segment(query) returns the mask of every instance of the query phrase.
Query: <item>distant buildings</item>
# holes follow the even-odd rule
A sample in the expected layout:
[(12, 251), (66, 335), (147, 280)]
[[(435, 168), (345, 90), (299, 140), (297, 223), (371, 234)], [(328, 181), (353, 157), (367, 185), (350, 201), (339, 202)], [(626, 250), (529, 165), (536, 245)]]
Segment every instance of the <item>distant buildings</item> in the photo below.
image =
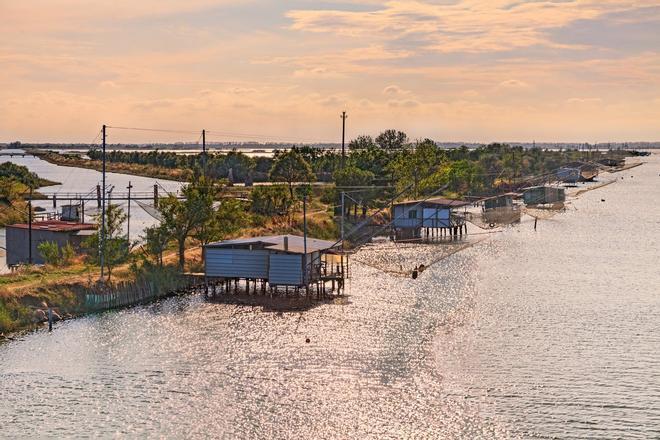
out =
[(496, 224), (509, 224), (520, 221), (521, 217), (521, 213), (520, 206), (514, 203), (514, 199), (520, 197), (520, 194), (516, 193), (508, 193), (483, 199), (483, 207), (482, 216), (484, 223), (494, 226)]
[(591, 181), (598, 176), (599, 172), (598, 166), (593, 164), (580, 162), (572, 162), (561, 167), (556, 174), (559, 180), (565, 183), (573, 183)]
[(543, 205), (564, 202), (566, 201), (565, 189), (551, 186), (538, 186), (536, 187), (526, 188), (523, 194), (523, 198), (525, 205)]

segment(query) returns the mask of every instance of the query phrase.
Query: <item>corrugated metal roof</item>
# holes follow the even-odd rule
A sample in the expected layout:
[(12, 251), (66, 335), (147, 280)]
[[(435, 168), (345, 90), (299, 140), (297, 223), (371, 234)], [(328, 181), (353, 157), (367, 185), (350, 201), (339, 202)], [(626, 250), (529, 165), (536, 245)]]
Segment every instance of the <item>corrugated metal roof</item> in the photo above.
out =
[(399, 202), (394, 204), (394, 206), (399, 206), (419, 204), (424, 205), (434, 205), (446, 207), (450, 207), (454, 208), (467, 206), (471, 204), (469, 201), (458, 200), (443, 198), (431, 198), (426, 200), (414, 200)]
[(522, 193), (510, 192), (506, 193), (505, 193), (481, 199), (478, 201), (484, 201), (496, 199), (503, 197), (508, 197), (517, 198), (522, 196)]
[[(275, 250), (293, 253), (304, 253), (304, 237), (293, 235), (277, 235), (273, 236), (267, 236), (237, 239), (220, 241), (209, 244), (205, 247), (214, 248), (233, 247), (238, 246), (242, 247), (253, 246), (262, 246), (270, 250)], [(336, 245), (336, 242), (332, 241), (323, 240), (307, 237), (307, 251), (308, 253), (330, 249)], [(287, 250), (284, 244), (285, 236), (288, 240)]]
[[(97, 225), (95, 224), (72, 222), (56, 220), (49, 220), (45, 221), (38, 221), (32, 222), (32, 230), (44, 230), (56, 232), (72, 232), (86, 230), (93, 230), (97, 229)], [(29, 229), (29, 224), (14, 224), (6, 226), (9, 228)]]

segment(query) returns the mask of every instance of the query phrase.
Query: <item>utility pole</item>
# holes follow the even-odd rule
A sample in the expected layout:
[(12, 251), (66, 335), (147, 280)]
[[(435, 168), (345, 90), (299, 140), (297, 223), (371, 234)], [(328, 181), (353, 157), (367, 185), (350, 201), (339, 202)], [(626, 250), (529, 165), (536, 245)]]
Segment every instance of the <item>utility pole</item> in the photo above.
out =
[(342, 151), (341, 164), (341, 168), (343, 169), (345, 165), (345, 128), (347, 116), (346, 111), (343, 111), (341, 116), (342, 120)]
[(104, 280), (104, 266), (106, 231), (106, 218), (105, 220), (106, 212), (106, 127), (105, 123), (102, 127), (102, 187), (101, 191), (102, 195), (101, 226), (99, 245), (99, 253), (101, 280)]
[(202, 131), (202, 146), (203, 150), (202, 155), (203, 153), (202, 160), (203, 174), (205, 178), (206, 176), (207, 159), (206, 146), (206, 132), (204, 128)]
[(130, 180), (127, 188), (128, 192), (128, 197), (127, 218), (127, 242), (130, 249), (130, 229), (131, 207), (131, 190), (133, 187)]
[(307, 222), (306, 215), (307, 193), (303, 197), (303, 237), (304, 259), (304, 272), (303, 276), (306, 283), (307, 281)]
[(342, 191), (341, 196), (341, 207), (340, 236), (342, 244), (342, 249), (344, 249), (344, 225), (345, 203), (345, 192)]
[(28, 264), (33, 264), (32, 253), (32, 193), (32, 187), (30, 187), (30, 197), (28, 203)]

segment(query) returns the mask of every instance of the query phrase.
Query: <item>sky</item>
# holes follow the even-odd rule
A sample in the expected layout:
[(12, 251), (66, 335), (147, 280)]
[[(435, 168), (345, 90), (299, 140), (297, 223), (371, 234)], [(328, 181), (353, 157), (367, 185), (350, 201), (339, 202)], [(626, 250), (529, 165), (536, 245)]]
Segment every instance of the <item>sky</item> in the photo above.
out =
[(202, 129), (210, 130), (209, 141), (341, 142), (341, 111), (347, 111), (347, 139), (396, 127), (412, 137), (449, 141), (590, 142), (660, 140), (660, 0), (348, 0), (340, 1), (296, 0), (0, 0), (0, 142), (92, 142), (103, 125), (176, 130), (170, 133), (109, 129), (108, 142), (196, 142)]

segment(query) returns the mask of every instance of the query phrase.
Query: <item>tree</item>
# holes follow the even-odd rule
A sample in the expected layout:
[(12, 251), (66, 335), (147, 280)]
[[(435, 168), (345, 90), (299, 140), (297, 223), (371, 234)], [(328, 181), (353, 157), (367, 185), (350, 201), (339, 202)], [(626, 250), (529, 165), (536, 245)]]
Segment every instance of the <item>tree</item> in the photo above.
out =
[(271, 180), (287, 183), (291, 199), (294, 199), (293, 184), (299, 182), (310, 182), (315, 180), (315, 176), (310, 165), (297, 150), (294, 149), (289, 151), (278, 153), (275, 157), (270, 173)]
[(391, 129), (389, 129), (381, 133), (375, 140), (376, 144), (381, 148), (387, 151), (399, 150), (404, 147), (404, 146), (408, 141), (407, 135), (403, 132)]
[(377, 145), (374, 140), (371, 136), (364, 135), (360, 135), (355, 139), (351, 140), (348, 146), (350, 152), (351, 151), (364, 150), (370, 148), (376, 147)]
[(389, 163), (388, 168), (394, 177), (397, 190), (401, 191), (408, 187), (412, 186), (412, 196), (416, 198), (422, 193), (432, 188), (426, 179), (438, 171), (445, 158), (444, 152), (440, 149), (434, 141), (425, 138), (425, 140), (416, 142), (413, 146), (402, 151)]
[(239, 231), (245, 224), (248, 220), (248, 216), (244, 204), (245, 203), (235, 199), (225, 199), (214, 213), (214, 220), (217, 224), (217, 236), (212, 239), (223, 239)]
[(253, 189), (251, 194), (252, 204), (252, 211), (257, 214), (270, 216), (277, 215), (284, 215), (288, 213), (293, 201), (285, 185), (271, 185), (269, 186), (258, 186)]
[[(192, 237), (199, 241), (202, 246), (204, 246), (212, 241), (224, 239), (240, 230), (242, 226), (246, 223), (248, 217), (244, 207), (243, 202), (235, 199), (225, 199), (220, 204), (217, 209), (213, 209), (208, 219), (196, 228), (192, 234)], [(201, 257), (205, 258), (204, 252)]]
[(163, 225), (177, 243), (178, 249), (179, 268), (183, 271), (185, 262), (185, 244), (187, 239), (195, 229), (201, 226), (208, 221), (212, 214), (212, 208), (216, 187), (211, 180), (199, 177), (183, 188), (182, 192), (185, 199), (181, 200), (173, 195), (160, 199), (158, 209), (162, 216)]
[(164, 225), (157, 225), (145, 229), (142, 237), (144, 241), (143, 249), (146, 254), (151, 256), (156, 260), (156, 264), (161, 268), (163, 264), (163, 253), (167, 247), (170, 237), (169, 231), (167, 229)]
[(340, 187), (367, 186), (371, 184), (374, 178), (374, 173), (370, 171), (364, 170), (352, 165), (350, 165), (343, 169), (335, 172), (334, 175), (335, 184)]
[[(109, 280), (111, 276), (112, 269), (118, 265), (124, 263), (128, 260), (130, 253), (130, 248), (128, 240), (122, 231), (122, 225), (126, 221), (127, 217), (123, 210), (119, 205), (113, 204), (109, 204), (106, 210), (105, 221), (105, 237), (103, 249), (101, 249), (103, 256), (103, 262), (104, 266), (107, 270)], [(87, 238), (83, 244), (88, 253), (88, 256), (92, 264), (100, 264), (100, 234), (102, 230), (101, 219), (101, 214), (96, 214), (95, 220), (99, 226), (99, 231)]]

